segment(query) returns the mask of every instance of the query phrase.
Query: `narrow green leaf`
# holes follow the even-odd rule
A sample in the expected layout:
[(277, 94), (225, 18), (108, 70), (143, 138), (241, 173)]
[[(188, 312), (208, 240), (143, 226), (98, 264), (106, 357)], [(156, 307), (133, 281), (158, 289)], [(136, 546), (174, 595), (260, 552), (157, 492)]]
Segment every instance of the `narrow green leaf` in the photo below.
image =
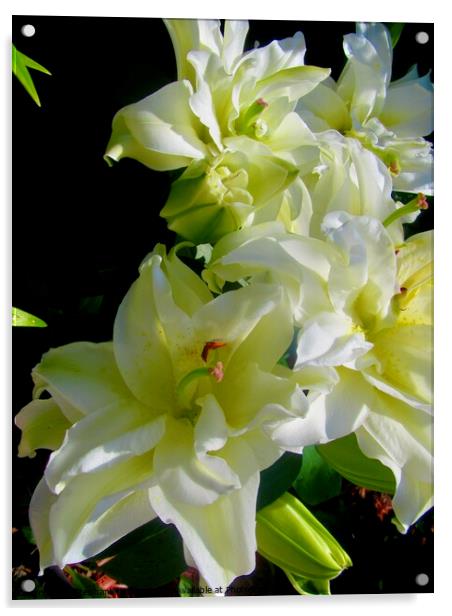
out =
[(135, 588), (155, 588), (167, 583), (176, 578), (187, 568), (184, 558), (182, 539), (174, 526), (164, 524), (160, 519), (156, 519), (140, 527), (115, 543), (102, 553), (96, 556), (96, 561), (113, 556), (111, 560), (101, 566), (102, 571), (119, 581)]
[(402, 32), (405, 25), (404, 23), (387, 23), (386, 25), (388, 29), (391, 36), (392, 43), (392, 47), (394, 48), (399, 40)]
[(49, 75), (52, 75), (47, 69), (21, 52), (13, 45), (12, 48), (12, 69), (13, 73), (19, 80), (25, 88), (31, 97), (38, 106), (41, 106), (40, 100), (38, 95), (32, 78), (28, 70), (29, 67)]
[(257, 511), (273, 502), (288, 490), (296, 478), (299, 473), (302, 459), (301, 455), (290, 452), (285, 452), (281, 458), (280, 458), (270, 467), (261, 472), (259, 489), (257, 499)]
[(37, 317), (29, 313), (14, 307), (12, 309), (12, 325), (22, 327), (47, 327), (47, 325), (44, 321)]
[(340, 494), (342, 481), (340, 476), (317, 452), (315, 446), (304, 447), (303, 453), (301, 470), (294, 483), (294, 487), (302, 500), (310, 505), (316, 505)]

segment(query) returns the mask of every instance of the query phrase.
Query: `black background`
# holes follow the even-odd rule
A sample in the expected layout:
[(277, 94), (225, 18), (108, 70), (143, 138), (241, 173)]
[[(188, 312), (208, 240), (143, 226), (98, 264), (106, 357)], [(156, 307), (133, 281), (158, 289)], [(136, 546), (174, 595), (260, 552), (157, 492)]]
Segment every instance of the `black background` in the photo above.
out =
[[(171, 42), (163, 22), (159, 19), (14, 16), (13, 21), (13, 42), (18, 49), (46, 67), (53, 76), (31, 71), (43, 107), (38, 108), (14, 77), (13, 87), (13, 305), (37, 315), (49, 323), (47, 329), (13, 328), (13, 414), (31, 399), (31, 370), (48, 348), (78, 340), (110, 340), (114, 316), (119, 303), (137, 274), (138, 264), (157, 242), (174, 244), (174, 235), (166, 230), (166, 222), (158, 216), (169, 191), (169, 174), (151, 171), (134, 160), (125, 159), (110, 169), (102, 158), (110, 136), (112, 116), (123, 106), (137, 101), (177, 78)], [(303, 31), (307, 46), (306, 63), (331, 68), (333, 77), (338, 78), (345, 59), (342, 49), (342, 35), (355, 31), (355, 24), (350, 22), (321, 22), (251, 21), (246, 48)], [(395, 552), (371, 555), (376, 560), (375, 571), (388, 570), (387, 581), (383, 587), (365, 573), (371, 565), (357, 566), (339, 578), (335, 592), (378, 592), (431, 591), (431, 585), (421, 588), (414, 585), (414, 575), (431, 567), (431, 544), (416, 552), (390, 529)], [(413, 64), (418, 64), (422, 75), (432, 68), (433, 24), (407, 24), (394, 51), (393, 79), (403, 76)], [(13, 524), (18, 527), (27, 524), (27, 509), (31, 492), (42, 472), (47, 456), (40, 452), (36, 460), (14, 460)], [(19, 30), (25, 24), (33, 24), (37, 33), (31, 38), (24, 37)], [(415, 41), (415, 34), (420, 31), (428, 32), (429, 42), (423, 46)], [(404, 579), (400, 571), (408, 561), (414, 569)], [(367, 528), (359, 541), (374, 542)], [(14, 455), (19, 431), (14, 430)], [(363, 542), (362, 558), (370, 547)], [(377, 552), (382, 549), (379, 542), (371, 548)]]

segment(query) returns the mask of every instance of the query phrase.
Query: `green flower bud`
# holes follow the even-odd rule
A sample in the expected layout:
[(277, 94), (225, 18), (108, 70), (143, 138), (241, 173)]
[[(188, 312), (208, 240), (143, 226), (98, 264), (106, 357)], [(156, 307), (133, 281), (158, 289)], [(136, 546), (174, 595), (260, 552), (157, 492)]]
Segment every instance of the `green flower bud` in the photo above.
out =
[(272, 199), (279, 196), (282, 201), (282, 194), (295, 178), (298, 172), (294, 166), (286, 161), (273, 156), (267, 148), (262, 147), (260, 152), (226, 152), (210, 163), (203, 161), (194, 161), (172, 185), (169, 197), (160, 215), (167, 220), (169, 228), (185, 238), (197, 244), (206, 242), (213, 243), (225, 235), (252, 223), (256, 210), (264, 206)]
[(309, 511), (297, 498), (287, 492), (275, 501), (258, 512), (256, 531), (258, 550), (261, 555), (284, 570), (297, 591), (303, 594), (329, 594), (328, 582), (339, 575), (345, 569), (352, 565), (351, 559), (330, 533)]

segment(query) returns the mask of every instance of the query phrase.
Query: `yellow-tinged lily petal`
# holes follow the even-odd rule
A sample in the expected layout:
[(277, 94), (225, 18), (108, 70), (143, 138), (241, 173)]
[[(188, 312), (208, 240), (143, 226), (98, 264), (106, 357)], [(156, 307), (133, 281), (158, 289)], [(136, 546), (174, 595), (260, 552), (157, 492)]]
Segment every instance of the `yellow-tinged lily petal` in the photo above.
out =
[[(168, 282), (160, 268), (161, 257), (154, 255), (141, 269), (140, 276), (131, 287), (119, 308), (114, 327), (114, 343), (116, 360), (121, 373), (134, 395), (144, 404), (153, 403), (154, 407), (169, 411), (175, 406), (175, 384), (170, 354), (164, 328), (161, 323), (160, 316), (156, 303), (156, 296), (160, 293), (168, 297), (170, 293)], [(184, 312), (173, 305), (176, 320), (171, 323), (180, 330), (186, 319)]]
[(15, 424), (22, 432), (18, 453), (19, 457), (35, 457), (36, 454), (35, 449), (46, 449), (55, 450), (60, 446), (64, 438), (66, 431), (71, 424), (52, 398), (41, 400), (34, 400), (24, 407), (15, 417)]
[(406, 81), (393, 84), (389, 87), (380, 119), (383, 124), (402, 138), (408, 138), (428, 136), (433, 130), (433, 96), (432, 85), (429, 80), (422, 78), (414, 80)]
[(429, 415), (392, 397), (378, 393), (378, 405), (374, 412), (370, 413), (361, 427), (357, 430), (356, 435), (360, 448), (366, 456), (377, 459), (390, 469), (394, 475), (396, 483), (396, 491), (392, 502), (396, 518), (395, 523), (403, 533), (433, 505), (433, 457), (432, 453), (433, 429)]
[(101, 343), (77, 342), (53, 349), (44, 355), (41, 361), (33, 370), (33, 376), (39, 383), (40, 390), (46, 389), (55, 399), (65, 413), (64, 407), (60, 403), (60, 398), (74, 407), (78, 413), (77, 419), (109, 404), (114, 403), (119, 399), (129, 399), (131, 394), (118, 370), (115, 360), (111, 343)]
[(187, 60), (188, 53), (193, 50), (209, 50), (216, 54), (220, 53), (222, 45), (222, 39), (219, 20), (168, 19), (163, 19), (170, 35), (176, 57), (178, 80), (188, 79), (195, 86), (195, 78), (193, 68)]
[[(166, 495), (172, 500), (192, 506), (203, 507), (212, 503), (222, 495), (232, 492), (240, 487), (240, 479), (224, 459), (216, 455), (208, 454), (198, 447), (198, 451), (195, 451), (194, 430), (189, 420), (183, 417), (178, 419), (168, 417), (165, 435), (155, 448), (154, 464), (157, 482)], [(209, 406), (216, 407), (214, 399), (212, 404), (204, 406), (204, 412), (209, 412)]]
[(161, 519), (167, 523), (174, 523), (179, 531), (201, 574), (211, 588), (221, 587), (226, 588), (235, 577), (250, 573), (254, 570), (256, 545), (255, 532), (255, 513), (259, 476), (258, 466), (250, 448), (241, 439), (230, 439), (221, 453), (231, 468), (240, 478), (241, 487), (216, 499), (212, 504), (202, 507), (198, 507), (174, 500), (171, 495), (159, 486), (154, 486), (149, 489), (150, 503)]
[(194, 159), (202, 159), (206, 154), (206, 147), (199, 137), (199, 121), (190, 109), (189, 99), (193, 92), (189, 81), (178, 81), (167, 85), (141, 101), (123, 108), (116, 115), (113, 121), (113, 132), (105, 154), (105, 159), (117, 161), (125, 157), (135, 158), (150, 168), (158, 170), (169, 170), (186, 166)]
[[(123, 510), (122, 525), (126, 526), (125, 533), (119, 528), (119, 536), (104, 535), (95, 528), (96, 524), (102, 520), (102, 516), (113, 506), (132, 492), (137, 492), (142, 489), (142, 484), (149, 484), (153, 476), (153, 452), (122, 461), (113, 468), (108, 468), (95, 473), (80, 474), (71, 479), (49, 510), (49, 525), (56, 563), (60, 566), (73, 562), (78, 562), (97, 553), (123, 535), (155, 517), (149, 506), (144, 516), (142, 506)], [(89, 538), (91, 525), (93, 525), (90, 542), (86, 543), (85, 532)]]
[(297, 104), (296, 111), (303, 116), (306, 109), (311, 111), (326, 122), (326, 126), (342, 132), (350, 128), (350, 121), (348, 111), (345, 102), (335, 91), (335, 84), (329, 77), (319, 84), (302, 98)]
[(82, 473), (90, 473), (114, 466), (120, 461), (151, 451), (165, 432), (165, 421), (163, 416), (152, 418), (150, 409), (132, 398), (98, 410), (77, 423), (68, 430), (61, 447), (51, 455), (45, 472), (47, 483), (55, 493), (60, 493), (71, 478)]

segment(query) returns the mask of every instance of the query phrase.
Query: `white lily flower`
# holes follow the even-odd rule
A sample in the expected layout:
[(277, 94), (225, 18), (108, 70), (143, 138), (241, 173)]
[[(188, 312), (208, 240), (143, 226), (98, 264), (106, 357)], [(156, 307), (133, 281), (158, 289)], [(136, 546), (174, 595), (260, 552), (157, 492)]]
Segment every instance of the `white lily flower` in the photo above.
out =
[[(163, 521), (174, 523), (203, 578), (212, 587), (227, 586), (235, 577), (253, 571), (255, 564), (255, 510), (260, 471), (274, 463), (285, 450), (301, 450), (286, 443), (280, 428), (297, 418), (304, 419), (307, 435), (323, 429), (309, 412), (302, 386), (289, 376), (276, 373), (275, 366), (291, 341), (293, 333), (289, 305), (280, 286), (259, 284), (223, 294), (214, 300), (204, 283), (178, 259), (174, 250), (168, 257), (160, 246), (142, 263), (140, 277), (132, 286), (118, 310), (112, 343), (74, 343), (49, 351), (34, 370), (35, 400), (20, 412), (15, 422), (23, 431), (19, 454), (32, 456), (35, 448), (55, 448), (30, 504), (30, 520), (40, 552), (42, 567), (78, 562), (96, 554), (127, 533), (158, 515)], [(39, 398), (44, 389), (52, 398)]]
[[(321, 227), (323, 219), (329, 212), (344, 211), (356, 216), (370, 216), (383, 222), (402, 205), (393, 201), (391, 194), (393, 186), (390, 173), (381, 160), (361, 144), (358, 140), (344, 137), (337, 132), (330, 130), (317, 135), (320, 151), (318, 166), (302, 178), (309, 192), (311, 201), (308, 207), (308, 211), (300, 214), (308, 221), (307, 235), (323, 239), (324, 235)], [(396, 243), (401, 243), (403, 239), (402, 220), (398, 221), (389, 227), (389, 232)], [(298, 231), (295, 221), (293, 230), (300, 232), (303, 228)]]
[[(293, 379), (310, 392), (310, 412), (318, 418), (324, 429), (308, 436), (320, 443), (337, 438), (334, 434), (355, 432), (365, 455), (377, 458), (393, 472), (397, 485), (394, 506), (400, 528), (405, 529), (431, 506), (431, 419), (429, 414), (432, 400), (431, 305), (431, 233), (421, 234), (409, 239), (397, 250), (385, 227), (377, 219), (333, 211), (327, 215), (322, 226), (328, 242), (285, 233), (280, 223), (261, 225), (229, 235), (215, 245), (211, 260), (203, 275), (213, 289), (220, 289), (225, 281), (240, 281), (251, 286), (257, 282), (280, 282), (285, 288), (291, 303), (294, 322), (300, 329)], [(307, 437), (302, 420), (296, 419), (278, 430), (293, 446)], [(378, 440), (378, 427), (395, 437)], [(289, 370), (279, 366), (279, 375)], [(403, 422), (403, 407), (408, 421)]]
[(313, 138), (305, 124), (293, 110), (297, 101), (328, 76), (330, 70), (304, 65), (305, 43), (301, 33), (280, 41), (274, 41), (265, 47), (242, 52), (248, 27), (247, 22), (226, 22), (224, 36), (220, 30), (220, 21), (165, 20), (175, 49), (178, 71), (178, 79), (140, 102), (126, 107), (116, 114), (113, 124), (113, 133), (106, 152), (106, 158), (116, 160), (126, 156), (136, 158), (153, 169), (174, 169), (186, 166), (190, 160), (212, 158), (221, 153), (227, 145), (227, 138), (242, 135), (264, 142), (275, 153), (289, 151), (300, 146), (300, 136), (312, 142)]
[(392, 46), (390, 34), (381, 23), (357, 23), (357, 33), (344, 36), (344, 50), (348, 60), (337, 84), (331, 79), (325, 80), (299, 102), (297, 110), (313, 131), (322, 131), (332, 128), (346, 135), (360, 140), (364, 146), (378, 156), (392, 173), (394, 190), (429, 194), (433, 193), (431, 144), (424, 139), (433, 131), (433, 98), (432, 85), (428, 74), (420, 78), (415, 66), (403, 78), (391, 83), (392, 63)]
[[(362, 217), (354, 219), (341, 211), (327, 216), (323, 225), (329, 239), (339, 250), (339, 257), (332, 265), (327, 286), (335, 312), (315, 317), (308, 321), (300, 333), (296, 368), (308, 365), (338, 367), (339, 382), (327, 395), (317, 395), (311, 400), (312, 408), (322, 412), (332, 407), (339, 418), (341, 413), (350, 413), (351, 401), (367, 409), (367, 415), (356, 431), (359, 446), (368, 457), (378, 459), (393, 472), (397, 484), (393, 504), (399, 528), (404, 531), (432, 506), (432, 421), (431, 417), (432, 391), (432, 269), (431, 232), (411, 237), (395, 254), (393, 244), (384, 227), (378, 221)], [(313, 347), (313, 339), (321, 328), (326, 338), (324, 351), (321, 345)], [(338, 317), (351, 319), (350, 328), (344, 339), (344, 329), (336, 324)]]
[[(195, 226), (204, 241), (215, 241), (217, 236), (252, 223), (255, 210), (277, 197), (281, 203), (283, 193), (299, 172), (294, 165), (304, 158), (303, 149), (311, 150), (316, 147), (315, 137), (294, 109), (297, 101), (328, 76), (330, 70), (304, 65), (305, 44), (303, 35), (298, 32), (294, 36), (245, 53), (243, 48), (248, 27), (247, 22), (226, 21), (223, 36), (219, 21), (165, 20), (175, 49), (179, 80), (169, 84), (137, 103), (124, 107), (114, 117), (112, 134), (105, 156), (107, 162), (127, 157), (134, 158), (152, 169), (167, 170), (189, 167), (174, 187), (162, 214), (179, 234), (192, 241), (199, 241), (194, 232)], [(239, 177), (239, 185), (232, 188), (230, 176)], [(190, 193), (189, 204), (181, 196), (188, 189)], [(263, 185), (268, 188), (271, 182), (271, 191), (261, 189)], [(203, 188), (199, 188), (200, 178), (204, 180)]]

